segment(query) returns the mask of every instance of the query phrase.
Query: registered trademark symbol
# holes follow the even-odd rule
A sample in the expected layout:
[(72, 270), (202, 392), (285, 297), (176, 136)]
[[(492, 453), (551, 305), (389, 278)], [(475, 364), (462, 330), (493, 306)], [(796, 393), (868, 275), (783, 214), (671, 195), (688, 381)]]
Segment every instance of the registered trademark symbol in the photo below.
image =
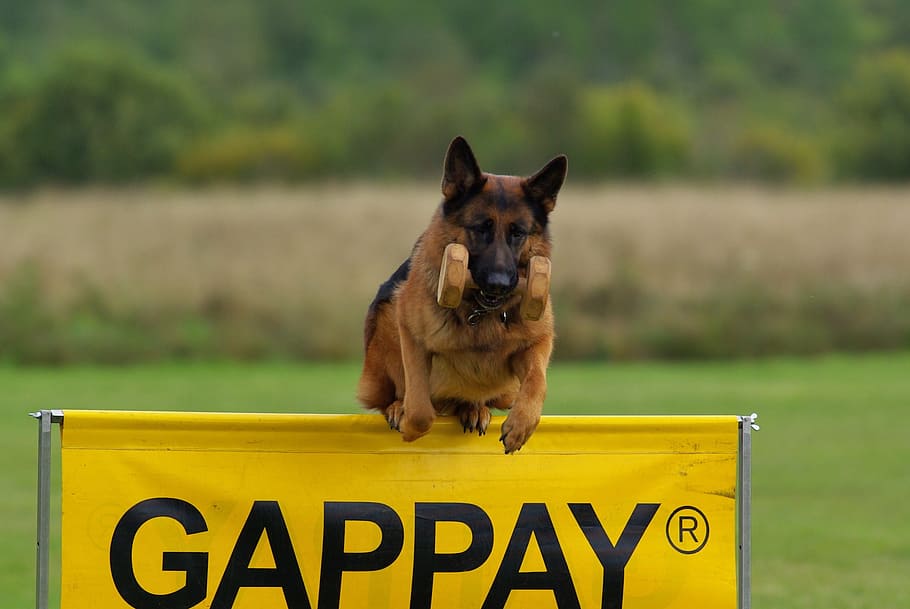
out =
[(687, 554), (695, 554), (703, 549), (708, 540), (709, 534), (709, 525), (705, 514), (697, 508), (692, 506), (680, 506), (672, 512), (666, 524), (666, 537), (671, 546), (680, 553)]

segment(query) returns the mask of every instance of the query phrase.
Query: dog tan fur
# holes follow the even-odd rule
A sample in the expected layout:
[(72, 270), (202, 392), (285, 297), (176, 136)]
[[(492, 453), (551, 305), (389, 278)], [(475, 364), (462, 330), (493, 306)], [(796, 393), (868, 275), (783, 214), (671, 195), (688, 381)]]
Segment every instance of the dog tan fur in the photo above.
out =
[[(500, 176), (481, 172), (467, 142), (461, 137), (453, 139), (446, 156), (442, 186), (443, 200), (414, 247), (411, 256), (380, 289), (369, 310), (365, 330), (365, 360), (357, 395), (365, 407), (381, 411), (393, 429), (399, 429), (405, 441), (412, 441), (429, 432), (437, 414), (457, 415), (466, 430), (485, 434), (491, 418), (490, 408), (509, 410), (500, 438), (507, 454), (517, 451), (527, 442), (539, 423), (546, 392), (546, 371), (553, 347), (554, 329), (552, 309), (548, 298), (543, 315), (536, 321), (522, 319), (518, 312), (521, 296), (513, 291), (519, 275), (526, 274), (530, 257), (551, 255), (548, 219), (566, 175), (567, 157), (557, 156), (531, 177)], [(469, 269), (480, 287), (468, 293), (459, 307), (449, 310), (436, 305), (436, 293), (443, 251), (449, 243), (460, 243), (469, 248)]]

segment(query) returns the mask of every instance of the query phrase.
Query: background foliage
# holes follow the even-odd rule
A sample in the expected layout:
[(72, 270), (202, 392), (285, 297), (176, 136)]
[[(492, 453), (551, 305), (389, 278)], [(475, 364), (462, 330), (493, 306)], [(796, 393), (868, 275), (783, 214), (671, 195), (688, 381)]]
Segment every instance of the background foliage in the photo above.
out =
[[(437, 185), (444, 148), (457, 132), (469, 138), (483, 167), (501, 173), (530, 173), (559, 152), (570, 156), (570, 180), (555, 217), (554, 300), (559, 321), (559, 358), (718, 357), (906, 348), (910, 342), (906, 188), (876, 184), (910, 180), (910, 4), (896, 0), (758, 0), (746, 4), (704, 0), (578, 0), (570, 9), (536, 2), (428, 4), (314, 0), (83, 0), (76, 2), (0, 0), (0, 198), (0, 362), (118, 362), (181, 358), (358, 358), (363, 311), (379, 284), (406, 256), (439, 197)], [(592, 184), (605, 181), (651, 184), (611, 189)], [(729, 189), (725, 181), (759, 183)]]
[[(119, 363), (179, 359), (361, 359), (363, 318), (379, 284), (407, 257), (439, 201), (439, 182), (433, 182), (387, 185), (372, 182), (299, 186), (249, 186), (191, 190), (162, 188), (48, 190), (0, 199), (0, 363)], [(747, 186), (582, 186), (572, 183), (561, 193), (551, 221), (554, 240), (552, 293), (557, 323), (557, 359), (724, 358), (910, 348), (910, 204), (908, 188), (770, 189)]]
[(728, 177), (809, 183), (827, 179), (904, 180), (910, 175), (910, 4), (896, 0), (758, 0), (748, 3), (653, 0), (578, 1), (570, 11), (526, 0), (498, 5), (471, 0), (440, 4), (266, 0), (259, 1), (91, 0), (76, 3), (0, 1), (0, 183), (10, 187), (41, 183), (117, 182), (166, 177), (193, 182), (363, 176), (422, 176), (438, 172), (436, 152), (458, 131), (485, 152), (490, 165), (516, 172), (560, 151), (571, 155), (574, 178)]

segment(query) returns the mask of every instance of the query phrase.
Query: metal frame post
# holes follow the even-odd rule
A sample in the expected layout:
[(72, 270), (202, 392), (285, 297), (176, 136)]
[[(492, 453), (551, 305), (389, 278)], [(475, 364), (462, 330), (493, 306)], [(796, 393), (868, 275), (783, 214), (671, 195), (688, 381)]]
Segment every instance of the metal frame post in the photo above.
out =
[(740, 417), (740, 423), (738, 473), (737, 521), (739, 534), (739, 554), (737, 558), (737, 571), (739, 587), (739, 594), (738, 605), (739, 609), (751, 609), (751, 505), (752, 501), (751, 470), (752, 431), (760, 428), (755, 422), (758, 415), (754, 413), (750, 415)]
[(38, 420), (38, 479), (37, 502), (37, 538), (36, 561), (36, 609), (48, 609), (49, 577), (49, 558), (51, 477), (52, 427), (53, 423), (62, 423), (63, 417), (62, 411), (54, 410), (44, 410), (29, 414)]

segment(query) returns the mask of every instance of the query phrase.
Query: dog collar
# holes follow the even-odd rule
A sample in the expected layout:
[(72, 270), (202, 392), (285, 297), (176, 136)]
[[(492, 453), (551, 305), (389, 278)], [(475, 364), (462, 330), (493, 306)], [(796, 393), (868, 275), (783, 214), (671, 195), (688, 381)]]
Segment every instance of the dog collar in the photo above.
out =
[[(482, 321), (483, 317), (493, 311), (492, 309), (479, 308), (472, 311), (467, 318), (467, 323), (471, 326), (477, 326)], [(504, 325), (508, 325), (508, 316), (507, 311), (501, 311), (499, 316), (500, 322)]]

